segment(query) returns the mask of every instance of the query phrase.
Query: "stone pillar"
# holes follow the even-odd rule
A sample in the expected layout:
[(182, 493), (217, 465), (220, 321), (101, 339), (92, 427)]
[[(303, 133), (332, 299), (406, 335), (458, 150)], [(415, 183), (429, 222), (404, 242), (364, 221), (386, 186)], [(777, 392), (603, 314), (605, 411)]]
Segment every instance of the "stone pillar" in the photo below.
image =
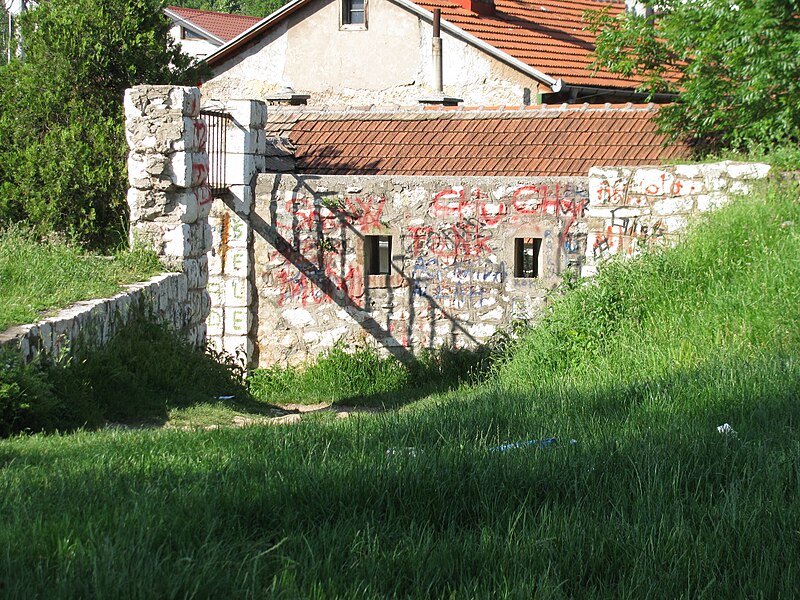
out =
[(250, 100), (232, 100), (225, 103), (223, 110), (231, 115), (226, 132), (225, 180), (228, 190), (214, 199), (210, 220), (213, 236), (213, 243), (209, 265), (210, 274), (209, 285), (212, 306), (208, 321), (209, 342), (216, 348), (242, 359), (248, 364), (254, 362), (255, 318), (253, 268), (253, 234), (250, 222), (256, 174), (264, 170), (266, 147), (266, 106), (263, 102)]
[(205, 344), (206, 330), (205, 320), (210, 310), (210, 299), (206, 287), (208, 280), (208, 252), (211, 246), (211, 231), (208, 221), (212, 200), (210, 189), (206, 184), (208, 165), (206, 146), (207, 131), (205, 122), (199, 118), (200, 92), (197, 88), (170, 86), (138, 86), (127, 90), (125, 96), (126, 136), (130, 149), (128, 160), (129, 190), (127, 199), (130, 210), (130, 233), (132, 245), (144, 245), (155, 250), (166, 264), (184, 270), (189, 291), (187, 305), (179, 309), (180, 314), (176, 319), (176, 328), (184, 330), (188, 339), (199, 347)]

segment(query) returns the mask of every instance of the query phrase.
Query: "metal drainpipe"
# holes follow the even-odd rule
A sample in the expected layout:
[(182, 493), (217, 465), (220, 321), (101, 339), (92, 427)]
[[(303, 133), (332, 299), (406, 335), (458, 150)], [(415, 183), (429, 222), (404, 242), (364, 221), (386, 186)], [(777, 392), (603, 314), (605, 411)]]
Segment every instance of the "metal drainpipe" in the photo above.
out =
[(442, 62), (442, 40), (440, 36), (441, 9), (437, 8), (433, 12), (433, 27), (432, 50), (432, 54), (434, 65), (434, 86), (436, 92), (443, 93)]

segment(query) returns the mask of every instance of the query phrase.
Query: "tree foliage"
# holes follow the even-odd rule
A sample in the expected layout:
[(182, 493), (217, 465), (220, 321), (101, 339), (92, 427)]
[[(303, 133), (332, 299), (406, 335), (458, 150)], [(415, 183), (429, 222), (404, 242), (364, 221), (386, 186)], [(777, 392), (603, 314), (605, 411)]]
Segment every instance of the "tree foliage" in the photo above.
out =
[(169, 22), (163, 15), (160, 0), (50, 0), (29, 11), (20, 19), (23, 59), (15, 59), (0, 68), (0, 225), (25, 220), (42, 232), (60, 231), (89, 246), (103, 247), (118, 243), (124, 236), (127, 223), (124, 120), (123, 99), (125, 88), (142, 83), (191, 83), (197, 80), (188, 67), (191, 60), (180, 52), (168, 36)]
[(586, 13), (589, 29), (598, 33), (594, 66), (625, 75), (642, 77), (642, 90), (653, 92), (673, 91), (679, 93), (677, 103), (662, 108), (660, 115), (662, 129), (674, 138), (686, 137), (701, 150), (733, 149), (746, 150), (770, 148), (800, 142), (800, 103), (797, 99), (800, 91), (800, 0), (645, 0), (655, 11), (655, 17), (636, 16), (629, 13), (614, 18), (607, 10)]
[(227, 13), (235, 13), (245, 15), (261, 17), (267, 16), (285, 4), (290, 0), (174, 0), (172, 4), (183, 7)]

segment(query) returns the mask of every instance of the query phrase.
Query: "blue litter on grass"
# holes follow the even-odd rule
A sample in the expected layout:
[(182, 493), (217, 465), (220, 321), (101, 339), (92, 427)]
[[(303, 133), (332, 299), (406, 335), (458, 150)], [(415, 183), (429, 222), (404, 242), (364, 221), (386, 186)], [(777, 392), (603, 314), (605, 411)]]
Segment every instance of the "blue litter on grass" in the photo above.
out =
[[(557, 438), (553, 437), (540, 440), (530, 440), (513, 443), (510, 443), (490, 448), (490, 451), (506, 452), (510, 450), (518, 449), (531, 446), (535, 447), (544, 448), (557, 444)], [(578, 440), (571, 439), (569, 443), (572, 444), (576, 444)]]

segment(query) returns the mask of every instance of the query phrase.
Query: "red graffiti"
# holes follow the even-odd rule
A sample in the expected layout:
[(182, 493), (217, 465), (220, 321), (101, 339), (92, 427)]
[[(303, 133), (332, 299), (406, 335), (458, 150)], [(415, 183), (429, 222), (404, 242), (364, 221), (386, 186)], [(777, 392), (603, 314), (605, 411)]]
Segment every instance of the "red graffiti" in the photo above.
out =
[(207, 135), (207, 124), (201, 119), (195, 119), (193, 122), (193, 133), (195, 146), (200, 151), (206, 151)]
[(366, 231), (371, 229), (383, 227), (380, 220), (385, 207), (385, 198), (378, 196), (368, 196), (364, 199), (357, 197), (348, 197), (345, 202), (347, 212), (355, 218), (351, 223)]
[(439, 258), (452, 259), (483, 255), (493, 253), (490, 244), (491, 236), (487, 233), (483, 232), (480, 223), (472, 219), (436, 228), (431, 226), (417, 227), (409, 227), (409, 232), (411, 240), (411, 251), (413, 256), (419, 256), (423, 254), (430, 254)]
[(277, 269), (274, 275), (279, 291), (278, 302), (279, 306), (295, 303), (302, 305), (329, 303), (334, 301), (333, 295), (337, 295), (343, 298), (357, 298), (363, 296), (364, 290), (363, 277), (360, 270), (351, 266), (342, 272), (339, 268), (333, 265), (326, 265), (325, 270), (310, 270), (306, 272), (302, 272), (292, 267), (284, 267)]
[(193, 188), (193, 193), (197, 202), (197, 204), (203, 206), (212, 202), (213, 200), (211, 190), (206, 184), (204, 186)]
[(208, 174), (208, 166), (206, 163), (198, 162), (194, 162), (192, 165), (191, 184), (191, 187), (195, 187), (203, 185), (206, 182)]

